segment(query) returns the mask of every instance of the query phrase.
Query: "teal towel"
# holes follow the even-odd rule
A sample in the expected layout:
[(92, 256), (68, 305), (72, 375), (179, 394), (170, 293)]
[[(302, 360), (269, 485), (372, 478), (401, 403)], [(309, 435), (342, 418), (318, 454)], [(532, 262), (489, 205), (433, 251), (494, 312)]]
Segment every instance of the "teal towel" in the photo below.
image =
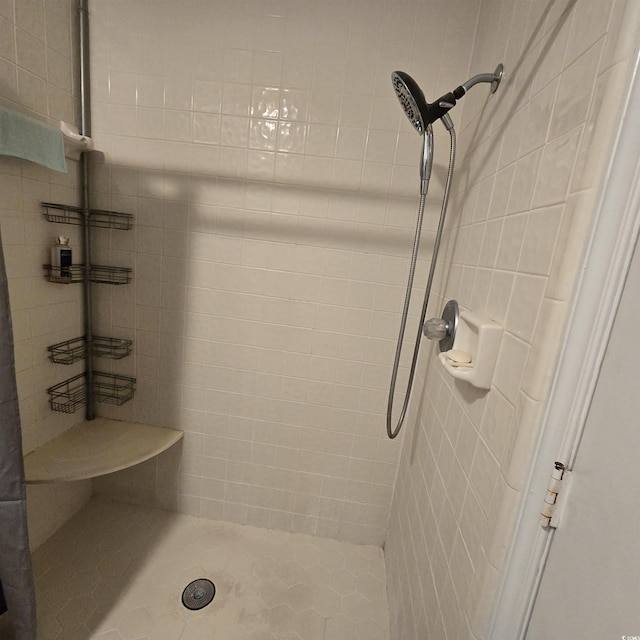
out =
[(64, 138), (60, 130), (45, 123), (0, 105), (0, 154), (25, 159), (39, 164), (59, 172), (67, 172), (64, 148)]

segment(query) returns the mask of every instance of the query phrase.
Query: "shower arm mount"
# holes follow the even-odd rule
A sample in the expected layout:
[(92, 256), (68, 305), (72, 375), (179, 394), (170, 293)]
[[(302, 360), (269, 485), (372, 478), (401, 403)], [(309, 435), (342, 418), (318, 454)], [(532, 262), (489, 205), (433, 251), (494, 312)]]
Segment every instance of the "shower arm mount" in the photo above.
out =
[(494, 73), (484, 73), (475, 75), (457, 88), (452, 92), (457, 99), (463, 96), (475, 85), (481, 83), (491, 83), (491, 93), (495, 93), (504, 75), (504, 68), (501, 62), (495, 69)]
[[(443, 95), (432, 103), (427, 103), (425, 106), (426, 114), (425, 123), (432, 123), (439, 119), (444, 121), (444, 117), (456, 104), (471, 88), (477, 84), (484, 83), (491, 83), (491, 93), (495, 93), (503, 77), (503, 65), (499, 64), (493, 73), (484, 73), (475, 75), (452, 91)], [(445, 121), (445, 127), (449, 128)]]

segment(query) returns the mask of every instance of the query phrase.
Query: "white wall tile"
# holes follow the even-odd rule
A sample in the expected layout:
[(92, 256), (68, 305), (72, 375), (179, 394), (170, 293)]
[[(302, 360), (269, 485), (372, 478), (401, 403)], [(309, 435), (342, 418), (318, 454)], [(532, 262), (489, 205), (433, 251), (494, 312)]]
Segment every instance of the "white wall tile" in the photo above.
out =
[(18, 66), (41, 78), (46, 78), (46, 59), (44, 42), (24, 31), (18, 28), (15, 32), (16, 44), (16, 58)]
[(567, 45), (567, 50), (565, 56), (565, 66), (569, 65), (589, 47), (605, 35), (610, 25), (610, 21), (613, 5), (611, 4), (602, 5), (601, 3), (592, 1), (585, 4), (584, 9), (575, 13)]
[(562, 73), (549, 134), (550, 138), (556, 137), (568, 131), (585, 120), (588, 112), (599, 62), (602, 52), (602, 42), (593, 46), (576, 60), (567, 68)]
[(550, 142), (544, 147), (532, 203), (534, 207), (550, 206), (566, 200), (568, 193), (569, 184), (574, 166), (580, 137), (582, 132), (580, 126), (568, 133)]
[(15, 62), (16, 51), (15, 50), (15, 26), (11, 19), (3, 17), (0, 20), (0, 34), (2, 37), (0, 41), (2, 44), (0, 46), (0, 55), (10, 62)]
[(505, 395), (513, 404), (515, 402), (518, 390), (522, 380), (523, 372), (527, 363), (528, 353), (529, 348), (527, 344), (508, 333), (504, 333), (494, 376), (494, 383)]
[(528, 218), (527, 214), (521, 213), (521, 214), (510, 216), (504, 220), (501, 237), (495, 264), (496, 268), (509, 271), (515, 271), (518, 265), (521, 251), (524, 240)]
[(535, 151), (520, 159), (516, 164), (507, 207), (507, 213), (510, 214), (531, 210), (531, 205), (532, 197), (534, 190), (536, 177), (539, 169), (542, 155), (540, 151)]
[(516, 276), (507, 314), (505, 321), (505, 328), (516, 336), (528, 342), (532, 341), (533, 333), (538, 322), (538, 315), (545, 291), (546, 278), (542, 277), (520, 274)]

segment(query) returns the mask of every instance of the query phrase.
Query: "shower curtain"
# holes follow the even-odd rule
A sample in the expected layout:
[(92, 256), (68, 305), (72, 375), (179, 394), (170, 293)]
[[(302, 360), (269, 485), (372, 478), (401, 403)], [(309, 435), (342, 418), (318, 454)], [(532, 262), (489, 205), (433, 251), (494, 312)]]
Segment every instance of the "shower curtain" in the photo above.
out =
[[(4, 257), (0, 237), (0, 592), (3, 596), (0, 600), (0, 636), (18, 640), (36, 640), (35, 601), (27, 526), (26, 501), (19, 412), (15, 374), (12, 328)], [(1, 613), (5, 607), (7, 612)]]

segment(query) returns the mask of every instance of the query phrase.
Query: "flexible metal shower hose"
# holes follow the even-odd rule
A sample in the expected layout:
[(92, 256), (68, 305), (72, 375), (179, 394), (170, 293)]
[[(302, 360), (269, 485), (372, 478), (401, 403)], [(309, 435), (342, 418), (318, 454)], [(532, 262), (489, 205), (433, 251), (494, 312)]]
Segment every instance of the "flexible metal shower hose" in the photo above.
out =
[(450, 135), (450, 154), (449, 165), (438, 226), (432, 254), (431, 262), (417, 335), (415, 343), (413, 357), (406, 391), (400, 416), (395, 429), (392, 428), (392, 418), (393, 402), (404, 336), (408, 314), (419, 247), (426, 198), (426, 194), (421, 194), (420, 198), (417, 223), (409, 274), (405, 296), (399, 333), (391, 378), (386, 419), (388, 437), (393, 439), (399, 434), (405, 418), (410, 398), (422, 334), (422, 329), (424, 324), (436, 266), (438, 253), (445, 221), (455, 160), (456, 148), (456, 138), (453, 126), (448, 128)]

